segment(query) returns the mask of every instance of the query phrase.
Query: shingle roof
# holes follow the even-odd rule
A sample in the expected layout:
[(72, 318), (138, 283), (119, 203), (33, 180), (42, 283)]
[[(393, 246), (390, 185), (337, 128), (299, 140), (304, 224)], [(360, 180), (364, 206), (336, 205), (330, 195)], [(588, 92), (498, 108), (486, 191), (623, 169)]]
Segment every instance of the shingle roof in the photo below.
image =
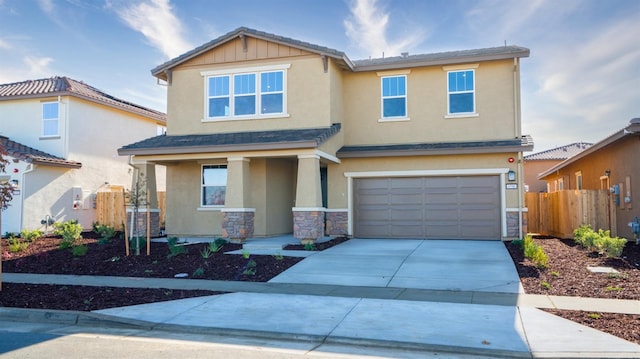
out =
[(301, 148), (316, 147), (324, 142), (329, 138), (340, 131), (341, 125), (335, 124), (330, 127), (321, 128), (283, 130), (227, 133), (192, 135), (163, 135), (154, 137), (128, 145), (117, 150), (120, 155), (137, 154), (135, 155), (216, 152), (222, 152), (244, 150), (277, 149), (290, 148)]
[(355, 71), (368, 71), (404, 67), (430, 66), (439, 65), (494, 60), (518, 57), (529, 57), (530, 50), (526, 48), (514, 45), (505, 46), (445, 52), (398, 56), (358, 60), (353, 61)]
[(4, 84), (0, 84), (0, 101), (23, 98), (27, 98), (51, 96), (62, 96), (69, 95), (79, 97), (91, 101), (100, 103), (161, 121), (166, 123), (166, 116), (163, 112), (156, 111), (110, 95), (89, 85), (79, 81), (66, 77), (55, 76), (55, 77)]
[(160, 78), (166, 76), (164, 72), (180, 64), (220, 45), (238, 37), (249, 36), (290, 46), (337, 59), (347, 69), (354, 71), (370, 71), (403, 67), (428, 66), (468, 62), (494, 60), (521, 57), (528, 57), (530, 50), (526, 48), (513, 45), (479, 49), (445, 52), (407, 56), (401, 56), (351, 61), (344, 52), (334, 49), (244, 27), (240, 27), (232, 31), (164, 63), (151, 70), (152, 75)]
[(563, 146), (562, 146), (532, 154), (524, 156), (524, 160), (565, 160), (587, 149), (593, 145), (592, 143), (578, 142)]
[(67, 160), (63, 158), (55, 156), (11, 140), (4, 136), (0, 136), (0, 146), (12, 157), (26, 162), (40, 165), (61, 167), (74, 168), (79, 168), (83, 165), (79, 162)]
[(426, 154), (467, 153), (480, 153), (516, 151), (523, 151), (530, 150), (533, 146), (533, 142), (531, 137), (527, 135), (520, 138), (500, 140), (488, 141), (448, 142), (407, 144), (383, 145), (357, 146), (343, 146), (337, 153), (337, 158), (380, 156), (395, 156), (403, 154), (409, 155)]

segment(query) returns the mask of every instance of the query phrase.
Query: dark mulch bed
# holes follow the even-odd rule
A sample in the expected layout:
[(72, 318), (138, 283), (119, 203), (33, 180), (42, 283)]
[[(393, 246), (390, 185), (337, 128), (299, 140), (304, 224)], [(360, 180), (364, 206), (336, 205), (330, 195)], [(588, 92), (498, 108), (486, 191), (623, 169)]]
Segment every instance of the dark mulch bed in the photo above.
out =
[[(524, 258), (522, 250), (517, 246), (510, 243), (505, 244), (515, 264), (526, 293), (533, 294), (640, 300), (640, 246), (630, 242), (626, 245), (621, 258), (607, 258), (576, 245), (573, 240), (542, 237), (535, 237), (534, 241), (542, 247), (549, 257), (548, 269), (539, 269), (531, 262)], [(636, 315), (560, 310), (548, 310), (548, 312), (640, 344), (640, 316)], [(618, 271), (618, 274), (597, 273), (590, 272), (586, 267), (611, 267)], [(542, 284), (548, 282), (548, 287)]]
[[(2, 239), (2, 271), (6, 273), (34, 273), (139, 277), (154, 278), (172, 278), (179, 273), (191, 279), (265, 282), (302, 260), (302, 258), (245, 254), (230, 255), (223, 253), (241, 249), (241, 244), (226, 243), (219, 252), (211, 253), (207, 259), (202, 255), (208, 244), (194, 244), (186, 245), (187, 252), (172, 256), (167, 243), (151, 243), (149, 257), (145, 247), (138, 257), (133, 249), (130, 256), (126, 256), (124, 239), (112, 239), (109, 243), (101, 244), (95, 234), (87, 232), (79, 242), (89, 248), (85, 256), (74, 256), (71, 249), (59, 249), (60, 238), (50, 236), (41, 238), (29, 244), (25, 249), (18, 252), (11, 252), (8, 241)], [(113, 288), (82, 286), (39, 285), (3, 283), (0, 293), (0, 306), (12, 307), (88, 311), (107, 308), (217, 294), (218, 292), (195, 290), (143, 289), (129, 288)], [(317, 246), (324, 249), (343, 242), (347, 238), (338, 238)], [(251, 260), (256, 266), (250, 265)]]

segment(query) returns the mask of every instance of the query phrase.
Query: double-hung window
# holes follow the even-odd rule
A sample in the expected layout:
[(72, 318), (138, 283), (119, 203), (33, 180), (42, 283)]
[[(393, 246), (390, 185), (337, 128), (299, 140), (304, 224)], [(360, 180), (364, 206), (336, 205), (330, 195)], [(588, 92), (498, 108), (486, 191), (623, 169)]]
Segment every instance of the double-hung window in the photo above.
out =
[(448, 115), (454, 115), (473, 114), (476, 112), (475, 103), (475, 70), (462, 70), (460, 71), (448, 71)]
[(42, 104), (42, 137), (48, 137), (59, 136), (59, 102), (48, 102)]
[(201, 206), (205, 207), (218, 206), (223, 206), (225, 203), (227, 176), (227, 165), (203, 165), (202, 168), (201, 193)]
[(382, 119), (399, 118), (403, 118), (407, 117), (407, 77), (403, 75), (401, 76), (396, 76), (382, 77), (381, 80), (382, 104)]
[(286, 70), (290, 65), (280, 65), (241, 69), (236, 72), (232, 73), (218, 71), (202, 72), (205, 77), (206, 95), (206, 107), (205, 111), (206, 119), (212, 120), (241, 118), (265, 118), (286, 116)]

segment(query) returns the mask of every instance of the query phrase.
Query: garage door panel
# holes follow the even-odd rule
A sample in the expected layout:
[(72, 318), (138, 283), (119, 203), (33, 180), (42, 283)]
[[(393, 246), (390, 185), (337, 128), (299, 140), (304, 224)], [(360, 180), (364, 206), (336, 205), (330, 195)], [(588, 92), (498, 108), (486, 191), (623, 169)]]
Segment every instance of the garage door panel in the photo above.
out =
[(357, 179), (354, 183), (354, 235), (362, 237), (401, 238), (431, 238), (500, 239), (500, 182), (498, 176), (461, 176), (456, 177), (389, 178)]

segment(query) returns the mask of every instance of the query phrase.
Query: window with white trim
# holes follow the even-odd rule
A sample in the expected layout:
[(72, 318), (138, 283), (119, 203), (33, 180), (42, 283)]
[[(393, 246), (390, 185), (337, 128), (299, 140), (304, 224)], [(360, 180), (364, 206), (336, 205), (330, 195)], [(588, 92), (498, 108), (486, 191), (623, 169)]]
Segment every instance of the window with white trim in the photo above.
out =
[(227, 165), (203, 165), (202, 168), (201, 193), (201, 207), (219, 207), (225, 204), (227, 178)]
[(407, 77), (403, 75), (404, 76), (390, 76), (381, 78), (382, 114), (382, 119), (397, 118), (402, 118), (407, 117)]
[(448, 114), (452, 115), (475, 114), (476, 110), (475, 103), (475, 71), (471, 68), (470, 70), (450, 71), (447, 73), (448, 79)]
[(45, 137), (59, 136), (59, 102), (47, 102), (42, 104), (42, 136)]
[(286, 114), (286, 70), (268, 70), (264, 71), (257, 71), (229, 74), (218, 74), (206, 76), (206, 118), (211, 120), (222, 119), (270, 117)]

